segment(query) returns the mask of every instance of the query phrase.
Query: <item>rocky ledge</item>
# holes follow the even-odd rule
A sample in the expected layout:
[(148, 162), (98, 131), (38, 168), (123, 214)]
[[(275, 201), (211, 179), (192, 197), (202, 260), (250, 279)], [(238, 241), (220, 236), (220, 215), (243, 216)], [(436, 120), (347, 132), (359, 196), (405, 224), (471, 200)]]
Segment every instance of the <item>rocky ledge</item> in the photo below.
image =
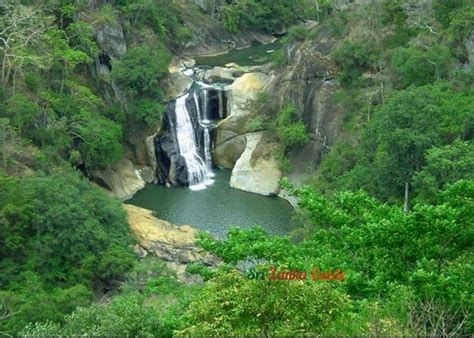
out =
[(132, 205), (123, 205), (128, 214), (128, 220), (133, 234), (139, 242), (135, 249), (142, 258), (150, 254), (167, 262), (167, 267), (176, 272), (178, 279), (186, 283), (195, 283), (201, 281), (200, 276), (190, 275), (186, 272), (186, 266), (190, 263), (201, 263), (208, 266), (218, 266), (221, 262), (217, 257), (210, 254), (198, 246), (196, 242), (197, 238), (198, 230), (188, 225), (178, 226), (165, 221), (161, 220), (154, 216), (152, 211)]

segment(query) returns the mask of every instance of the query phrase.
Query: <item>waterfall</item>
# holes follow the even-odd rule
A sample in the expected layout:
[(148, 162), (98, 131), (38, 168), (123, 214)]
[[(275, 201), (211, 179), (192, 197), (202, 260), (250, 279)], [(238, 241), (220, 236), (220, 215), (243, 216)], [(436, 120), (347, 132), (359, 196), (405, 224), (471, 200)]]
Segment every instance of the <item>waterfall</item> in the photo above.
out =
[(205, 160), (208, 170), (210, 170), (212, 173), (212, 159), (210, 149), (210, 145), (211, 141), (210, 136), (210, 131), (209, 127), (205, 127), (204, 132), (204, 144), (205, 152), (204, 150), (205, 156)]
[[(210, 131), (212, 127), (208, 125), (204, 125), (204, 121), (202, 112), (196, 92), (194, 92), (193, 95), (196, 108), (198, 115), (199, 121), (204, 130), (204, 149), (205, 163), (207, 167), (209, 177), (214, 177), (212, 170), (211, 144)], [(204, 102), (204, 112), (206, 112), (207, 106), (206, 107), (207, 96), (205, 96)], [(204, 117), (207, 115), (204, 113)]]
[(203, 119), (207, 121), (208, 115), (208, 90), (203, 89), (205, 90), (202, 91), (203, 97), (203, 108), (204, 114)]
[(219, 110), (219, 118), (221, 119), (223, 118), (224, 108), (223, 92), (222, 91), (218, 93)]
[(197, 144), (197, 139), (186, 105), (186, 100), (189, 96), (189, 93), (176, 99), (175, 115), (176, 113), (176, 133), (180, 155), (184, 158), (186, 164), (189, 187), (194, 190), (206, 189), (206, 186), (213, 183), (209, 173), (208, 168), (199, 154)]
[(187, 93), (168, 104), (163, 121), (163, 130), (155, 139), (155, 153), (157, 160), (157, 177), (160, 184), (176, 187), (181, 186), (188, 186), (193, 190), (202, 190), (212, 183), (215, 176), (213, 171), (212, 144), (213, 129), (217, 126), (219, 121), (227, 117), (227, 94), (226, 85), (218, 84), (207, 84), (196, 80), (193, 70), (186, 70), (184, 74), (193, 80), (192, 87), (188, 89)]

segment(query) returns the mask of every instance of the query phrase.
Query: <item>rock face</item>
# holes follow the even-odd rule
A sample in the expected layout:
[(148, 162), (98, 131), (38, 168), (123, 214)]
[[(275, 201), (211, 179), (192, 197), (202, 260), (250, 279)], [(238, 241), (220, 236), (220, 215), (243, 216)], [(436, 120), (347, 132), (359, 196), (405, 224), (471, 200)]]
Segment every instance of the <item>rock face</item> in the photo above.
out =
[(286, 104), (292, 103), (297, 107), (302, 119), (306, 124), (310, 139), (308, 143), (290, 154), (290, 159), (295, 170), (288, 176), (297, 187), (302, 183), (308, 170), (316, 168), (322, 157), (328, 150), (338, 136), (343, 122), (344, 115), (343, 108), (334, 99), (334, 94), (340, 89), (335, 78), (338, 68), (329, 60), (328, 55), (336, 43), (322, 31), (318, 43), (308, 42), (304, 44), (290, 45), (284, 51), (289, 62), (288, 66), (279, 72), (270, 86), (269, 92), (272, 93), (272, 102), (276, 104), (278, 111)]
[(230, 92), (229, 102), (231, 114), (217, 126), (216, 133), (214, 151), (213, 156), (215, 164), (223, 168), (232, 169), (237, 161), (245, 150), (246, 142), (245, 134), (252, 131), (248, 127), (248, 122), (252, 117), (252, 113), (250, 104), (265, 87), (268, 86), (272, 78), (264, 73), (256, 72), (251, 73), (247, 73), (236, 79), (230, 87), (229, 85)]
[(208, 266), (215, 266), (220, 264), (220, 260), (197, 246), (196, 241), (197, 230), (187, 225), (177, 226), (157, 218), (153, 215), (152, 211), (131, 205), (123, 205), (128, 214), (128, 218), (131, 229), (134, 235), (138, 240), (140, 248), (135, 251), (140, 251), (142, 256), (146, 255), (143, 250), (167, 262), (167, 266), (171, 269), (177, 272), (177, 278), (184, 282), (191, 282), (194, 280), (185, 272), (186, 264), (199, 262)]
[(117, 197), (123, 200), (129, 199), (139, 190), (145, 186), (145, 182), (142, 178), (138, 170), (136, 170), (132, 162), (125, 158), (115, 164), (102, 171), (95, 171), (90, 174), (93, 181), (110, 190)]
[(279, 182), (281, 177), (281, 173), (278, 166), (278, 163), (272, 155), (273, 146), (265, 140), (263, 131), (255, 133), (246, 134), (247, 144), (244, 152), (235, 165), (232, 174), (230, 182), (231, 187), (246, 191), (268, 196), (274, 195), (278, 195), (280, 188)]
[(127, 49), (126, 43), (125, 43), (123, 31), (121, 26), (113, 27), (108, 25), (104, 25), (98, 29), (97, 34), (97, 42), (100, 47), (102, 51), (106, 52), (109, 57), (115, 58), (119, 58), (126, 53)]

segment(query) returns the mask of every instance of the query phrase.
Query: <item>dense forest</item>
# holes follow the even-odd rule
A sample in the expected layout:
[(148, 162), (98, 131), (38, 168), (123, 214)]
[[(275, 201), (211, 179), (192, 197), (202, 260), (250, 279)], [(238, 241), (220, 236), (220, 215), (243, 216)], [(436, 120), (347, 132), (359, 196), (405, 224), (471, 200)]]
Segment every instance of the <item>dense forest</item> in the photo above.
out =
[[(145, 0), (77, 1), (6, 1), (0, 2), (0, 335), (194, 336), (265, 335), (407, 335), (450, 336), (474, 334), (474, 147), (474, 4), (473, 0), (382, 1), (294, 0), (208, 0), (210, 10), (205, 13), (192, 1)], [(292, 64), (289, 48), (311, 48), (328, 40), (337, 41), (327, 60), (334, 65), (338, 89), (333, 98), (344, 112), (341, 131), (302, 185), (283, 177), (280, 185), (299, 200), (291, 220), (296, 229), (286, 236), (274, 236), (258, 227), (248, 230), (233, 228), (223, 241), (201, 232), (198, 245), (223, 261), (217, 268), (190, 263), (186, 271), (202, 276), (204, 282), (191, 285), (179, 282), (163, 262), (152, 257), (139, 258), (133, 249), (135, 244), (122, 203), (105, 192), (92, 178), (94, 171), (103, 170), (137, 148), (137, 135), (151, 134), (160, 127), (168, 100), (163, 84), (174, 56), (182, 56), (197, 34), (189, 16), (215, 20), (230, 34), (253, 32), (282, 35), (283, 48), (273, 54), (270, 68), (277, 73)], [(293, 154), (310, 141), (308, 126), (290, 98), (280, 110), (269, 92), (262, 92), (251, 106), (256, 115), (248, 122), (250, 129), (268, 131), (279, 146), (274, 150), (284, 173), (289, 174), (298, 163), (292, 163)], [(97, 31), (122, 26), (128, 49), (113, 57), (102, 54)], [(344, 280), (311, 281), (311, 269), (344, 271)], [(272, 271), (308, 271), (308, 280), (273, 280), (267, 276)], [(267, 278), (252, 278), (245, 266), (250, 266)], [(300, 23), (309, 21), (318, 23), (308, 28)], [(106, 65), (110, 70), (101, 73), (98, 64)]]

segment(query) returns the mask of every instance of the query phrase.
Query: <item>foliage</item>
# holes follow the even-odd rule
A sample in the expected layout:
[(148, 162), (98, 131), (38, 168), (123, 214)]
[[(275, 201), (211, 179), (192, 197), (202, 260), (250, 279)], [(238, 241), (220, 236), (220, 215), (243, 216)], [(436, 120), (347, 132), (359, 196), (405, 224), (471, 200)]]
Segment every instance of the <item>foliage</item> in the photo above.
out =
[[(305, 271), (317, 266), (323, 271), (339, 269), (345, 272), (346, 279), (339, 286), (354, 299), (364, 299), (363, 304), (357, 304), (356, 315), (350, 323), (360, 325), (358, 334), (368, 334), (377, 328), (370, 327), (374, 318), (363, 313), (369, 308), (373, 308), (379, 300), (383, 303), (397, 305), (385, 315), (385, 319), (393, 322), (397, 317), (402, 328), (391, 327), (390, 333), (423, 330), (416, 326), (415, 319), (425, 320), (434, 327), (436, 320), (450, 321), (447, 330), (454, 330), (460, 324), (461, 332), (469, 332), (473, 305), (471, 280), (474, 272), (470, 261), (474, 233), (470, 220), (473, 216), (473, 181), (460, 181), (439, 194), (439, 205), (418, 204), (410, 214), (404, 214), (400, 208), (382, 204), (362, 192), (353, 193), (343, 192), (337, 194), (330, 200), (322, 197), (309, 188), (304, 188), (297, 191), (300, 201), (300, 207), (307, 211), (313, 228), (306, 236), (305, 241), (295, 244), (285, 237), (270, 237), (260, 229), (248, 230), (232, 229), (226, 241), (217, 241), (205, 236), (200, 241), (204, 248), (223, 258), (226, 262), (237, 263), (246, 257), (263, 258), (272, 265)], [(226, 299), (233, 291), (229, 284), (224, 290), (215, 283), (213, 290), (206, 294), (209, 303), (201, 300), (200, 313), (206, 313), (204, 307), (209, 306), (216, 312), (247, 306), (238, 302), (241, 298), (237, 296), (227, 303), (230, 308), (223, 305), (212, 305), (218, 292)], [(445, 313), (439, 317), (427, 318), (421, 309), (436, 301), (439, 310)], [(195, 326), (201, 330), (226, 329), (221, 326), (203, 326), (194, 321)], [(246, 329), (232, 322), (234, 316), (220, 318), (227, 321), (229, 326), (241, 330)], [(255, 281), (241, 281), (235, 292), (243, 292), (241, 288), (251, 288), (240, 284), (251, 284)], [(389, 299), (399, 297), (402, 290), (406, 297), (403, 301), (393, 303)], [(272, 300), (257, 298), (262, 309)], [(208, 317), (201, 317), (195, 312), (193, 317), (213, 323)], [(248, 315), (249, 308), (231, 313)], [(346, 325), (343, 320), (338, 323), (339, 331)], [(307, 329), (300, 334), (315, 332)], [(247, 297), (247, 302), (253, 302), (253, 297)], [(214, 331), (196, 331), (202, 334)], [(435, 334), (441, 334), (439, 326)], [(412, 319), (407, 323), (408, 314)], [(404, 312), (407, 317), (399, 317)]]
[(75, 123), (74, 130), (75, 135), (79, 138), (79, 151), (83, 160), (86, 162), (88, 167), (94, 169), (101, 169), (120, 160), (123, 155), (123, 149), (121, 145), (121, 141), (122, 133), (120, 125), (104, 118), (95, 118), (90, 115), (84, 115)]
[(245, 28), (258, 29), (270, 32), (274, 31), (291, 24), (300, 18), (300, 13), (304, 13), (303, 9), (308, 9), (310, 5), (306, 0), (244, 0), (242, 1), (233, 1), (228, 5), (223, 8), (223, 18), (224, 24), (231, 32), (235, 32), (240, 29)]
[(39, 176), (19, 178), (0, 177), (0, 237), (3, 243), (0, 249), (1, 290), (6, 290), (5, 298), (15, 315), (0, 324), (4, 331), (14, 332), (31, 320), (58, 319), (62, 313), (72, 311), (77, 305), (86, 304), (91, 299), (90, 289), (99, 287), (102, 283), (122, 275), (133, 265), (134, 257), (129, 248), (128, 226), (123, 211), (118, 202), (108, 199), (103, 192), (91, 187), (89, 183), (72, 173), (64, 173), (53, 176)]
[(292, 104), (288, 104), (279, 112), (277, 116), (276, 127), (277, 135), (280, 141), (283, 145), (286, 150), (290, 149), (298, 145), (302, 145), (309, 141), (308, 133), (307, 133), (305, 124), (299, 120), (297, 113), (296, 107)]
[(193, 35), (192, 31), (188, 27), (184, 25), (182, 16), (178, 7), (175, 3), (165, 0), (140, 0), (138, 1), (131, 1), (126, 4), (121, 4), (124, 13), (128, 15), (133, 26), (140, 26), (147, 25), (153, 29), (160, 37), (165, 39), (173, 45), (178, 45), (191, 39)]
[(110, 304), (106, 305), (93, 305), (87, 308), (81, 307), (65, 318), (65, 322), (62, 326), (50, 322), (31, 324), (26, 327), (21, 334), (28, 336), (47, 335), (45, 336), (56, 335), (77, 336), (77, 335), (100, 336), (152, 336), (161, 335), (165, 336), (170, 335), (172, 331), (167, 328), (163, 322), (160, 309), (156, 306), (144, 304), (145, 298), (138, 294), (131, 294), (114, 298)]
[(260, 131), (265, 129), (266, 120), (264, 116), (259, 115), (254, 117), (253, 117), (248, 121), (247, 122), (247, 129), (252, 132)]
[(449, 49), (441, 45), (436, 45), (425, 50), (413, 47), (403, 48), (399, 48), (394, 51), (391, 61), (393, 69), (397, 77), (398, 84), (397, 87), (401, 88), (405, 88), (410, 85), (418, 86), (432, 83), (437, 80), (446, 79), (449, 71), (449, 67), (452, 61)]
[(34, 123), (41, 113), (41, 109), (36, 103), (32, 101), (24, 95), (19, 93), (12, 96), (7, 100), (6, 109), (6, 115), (15, 126), (20, 134), (23, 132), (24, 134), (28, 135), (28, 131), (25, 129), (31, 129), (34, 127)]
[(473, 99), (472, 92), (455, 91), (449, 83), (439, 82), (435, 84), (416, 88), (411, 87), (406, 90), (395, 93), (378, 111), (362, 135), (361, 145), (356, 156), (355, 165), (345, 176), (342, 180), (351, 183), (347, 186), (354, 188), (363, 188), (381, 199), (402, 198), (406, 181), (411, 185), (413, 176), (425, 166), (425, 154), (431, 147), (435, 147), (450, 143), (459, 137), (463, 139), (472, 134), (472, 111), (468, 108)]
[(464, 142), (457, 140), (449, 145), (428, 149), (426, 156), (426, 165), (414, 176), (414, 186), (418, 196), (421, 200), (435, 202), (434, 199), (440, 190), (446, 188), (448, 184), (452, 184), (462, 179), (474, 179), (474, 148), (471, 142)]
[(320, 334), (335, 320), (344, 315), (348, 305), (348, 300), (345, 295), (328, 285), (316, 283), (294, 282), (252, 281), (234, 272), (220, 274), (208, 284), (191, 305), (186, 315), (188, 321), (188, 327), (177, 333), (181, 335), (218, 336), (229, 335), (277, 335), (282, 336), (304, 334)]
[(355, 42), (346, 42), (332, 53), (332, 58), (342, 67), (342, 72), (340, 75), (340, 79), (341, 83), (347, 86), (351, 85), (354, 82), (359, 79), (363, 71), (367, 69), (372, 62), (374, 62), (374, 55), (371, 54), (371, 49), (369, 45)]
[(166, 49), (161, 46), (153, 50), (150, 46), (141, 46), (129, 49), (127, 53), (119, 60), (114, 60), (112, 67), (112, 78), (125, 89), (130, 96), (134, 97), (138, 96), (161, 97), (161, 91), (159, 90), (158, 81), (168, 70), (168, 65), (170, 61), (170, 57)]

